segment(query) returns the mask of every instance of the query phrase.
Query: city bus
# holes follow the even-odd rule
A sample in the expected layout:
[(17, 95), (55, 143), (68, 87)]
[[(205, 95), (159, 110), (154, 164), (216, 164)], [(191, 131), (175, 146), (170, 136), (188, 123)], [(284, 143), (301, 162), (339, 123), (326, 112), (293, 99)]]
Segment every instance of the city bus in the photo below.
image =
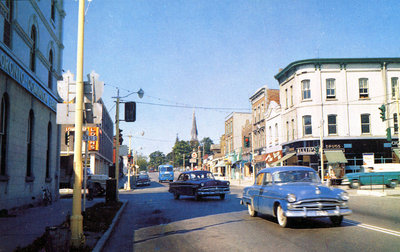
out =
[(170, 181), (171, 183), (174, 179), (174, 175), (173, 166), (171, 165), (161, 165), (158, 167), (159, 175), (159, 182), (161, 183), (165, 181)]

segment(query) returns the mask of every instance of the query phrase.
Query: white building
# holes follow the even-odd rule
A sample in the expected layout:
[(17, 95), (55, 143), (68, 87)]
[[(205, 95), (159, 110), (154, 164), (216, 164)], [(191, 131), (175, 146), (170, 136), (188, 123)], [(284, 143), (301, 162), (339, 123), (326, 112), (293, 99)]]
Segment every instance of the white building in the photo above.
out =
[[(319, 156), (315, 154), (315, 147), (320, 146), (320, 137), (323, 137), (323, 144), (328, 164), (344, 164), (348, 167), (359, 167), (362, 163), (362, 153), (375, 153), (376, 162), (392, 162), (392, 148), (394, 143), (386, 140), (386, 129), (393, 126), (396, 119), (395, 99), (395, 91), (398, 87), (398, 80), (400, 76), (400, 58), (362, 58), (358, 59), (314, 59), (297, 61), (290, 64), (275, 76), (279, 83), (280, 89), (281, 117), (281, 130), (283, 154), (296, 153), (296, 158), (289, 163), (309, 165), (315, 168), (319, 166)], [(385, 104), (389, 120), (382, 122), (379, 107)], [(335, 149), (335, 156), (329, 153)]]
[(61, 76), (63, 46), (62, 39), (64, 12), (62, 0), (19, 1), (6, 0), (0, 2), (1, 15), (0, 20), (0, 97), (1, 101), (0, 122), (0, 209), (8, 209), (25, 205), (38, 203), (41, 199), (41, 186), (48, 186), (54, 197), (58, 191), (60, 139), (60, 128), (56, 123), (56, 105), (58, 101), (56, 82)]

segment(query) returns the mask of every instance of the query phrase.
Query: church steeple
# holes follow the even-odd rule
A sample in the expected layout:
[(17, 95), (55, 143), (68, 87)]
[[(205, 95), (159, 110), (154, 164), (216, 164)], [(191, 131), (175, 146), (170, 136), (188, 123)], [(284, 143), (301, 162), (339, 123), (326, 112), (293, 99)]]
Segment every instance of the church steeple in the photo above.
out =
[(196, 121), (195, 112), (193, 109), (192, 129), (191, 132), (191, 142), (198, 142), (198, 134)]

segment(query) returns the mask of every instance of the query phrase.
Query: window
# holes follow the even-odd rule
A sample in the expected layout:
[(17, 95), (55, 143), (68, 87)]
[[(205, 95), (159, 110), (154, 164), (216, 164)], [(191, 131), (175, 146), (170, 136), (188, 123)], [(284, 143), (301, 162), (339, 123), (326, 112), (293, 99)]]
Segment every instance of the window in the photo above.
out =
[(272, 184), (272, 177), (271, 173), (267, 172), (269, 173), (264, 173), (266, 174), (265, 179), (264, 185), (268, 185)]
[(361, 117), (361, 130), (362, 134), (369, 134), (370, 132), (370, 114), (362, 114)]
[(285, 108), (288, 108), (288, 99), (289, 99), (288, 95), (288, 91), (289, 90), (285, 89)]
[(32, 152), (34, 129), (34, 114), (33, 110), (30, 110), (29, 115), (28, 123), (27, 142), (27, 155), (26, 172), (26, 176), (29, 180), (33, 180), (32, 165), (33, 150)]
[(293, 106), (293, 86), (290, 86), (290, 106)]
[(9, 106), (9, 102), (8, 95), (4, 93), (2, 100), (1, 99), (0, 118), (0, 170), (0, 176), (6, 176), (7, 174), (6, 165), (7, 165), (6, 161), (7, 155), (7, 138), (8, 128)]
[(11, 0), (6, 0), (6, 6), (8, 9), (8, 10), (5, 14), (4, 27), (3, 40), (4, 44), (8, 46), (10, 49), (11, 45), (11, 25), (13, 17), (13, 1)]
[(46, 160), (46, 179), (50, 179), (50, 169), (51, 145), (52, 131), (51, 122), (48, 123), (47, 136), (47, 143)]
[(31, 31), (31, 35), (30, 37), (32, 41), (32, 45), (30, 55), (30, 70), (33, 70), (31, 71), (35, 72), (35, 67), (36, 49), (37, 38), (36, 27), (34, 26), (32, 26)]
[(326, 82), (326, 87), (327, 99), (332, 99), (336, 98), (335, 89), (335, 79), (327, 79)]
[(312, 127), (311, 120), (311, 116), (307, 115), (308, 116), (303, 116), (303, 135), (311, 135), (312, 133)]
[(279, 141), (279, 134), (278, 129), (278, 125), (276, 122), (275, 127), (275, 145), (278, 145)]
[(273, 145), (272, 144), (272, 126), (269, 126), (269, 146)]
[(329, 135), (333, 135), (337, 134), (337, 125), (336, 121), (337, 115), (328, 115), (328, 133)]
[(289, 123), (287, 120), (286, 125), (286, 132), (287, 130), (286, 135), (286, 141), (289, 141), (289, 131), (290, 133), (289, 127)]
[(264, 174), (266, 173), (261, 173), (257, 176), (256, 181), (256, 185), (263, 185), (264, 181)]
[(295, 138), (295, 132), (294, 119), (291, 120), (292, 135), (292, 140), (296, 139)]
[(392, 95), (392, 99), (395, 99), (396, 97), (396, 91), (398, 91), (398, 77), (392, 77), (391, 79)]
[(302, 92), (302, 98), (303, 100), (310, 99), (311, 99), (310, 81), (311, 80), (304, 80), (301, 82)]
[(398, 134), (398, 122), (397, 113), (395, 113), (393, 114), (394, 124), (394, 134)]
[(55, 19), (55, 0), (51, 0), (51, 19), (54, 23)]
[(368, 98), (369, 97), (368, 92), (368, 79), (366, 78), (360, 78), (359, 81), (359, 97), (362, 99)]
[(49, 55), (49, 65), (50, 63), (48, 74), (48, 86), (51, 90), (52, 89), (53, 83), (53, 73), (52, 75), (53, 71), (53, 52), (54, 51), (50, 50)]

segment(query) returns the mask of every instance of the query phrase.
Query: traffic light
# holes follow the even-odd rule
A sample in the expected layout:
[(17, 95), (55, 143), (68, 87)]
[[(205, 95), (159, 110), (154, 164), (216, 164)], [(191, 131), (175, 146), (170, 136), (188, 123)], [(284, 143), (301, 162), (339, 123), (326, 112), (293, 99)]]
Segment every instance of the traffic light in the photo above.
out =
[(392, 129), (388, 128), (386, 130), (386, 138), (388, 142), (391, 142), (392, 140), (391, 134), (391, 130)]
[(244, 137), (244, 147), (250, 147), (250, 142), (249, 137)]
[(128, 122), (135, 122), (136, 118), (136, 103), (134, 102), (126, 102), (125, 105), (125, 121)]
[(386, 119), (386, 108), (384, 104), (380, 107), (379, 108), (380, 112), (381, 110), (380, 115), (380, 117), (382, 120), (383, 121), (387, 120)]
[(65, 145), (69, 146), (69, 141), (70, 143), (69, 138), (69, 131), (65, 132)]
[(320, 153), (320, 146), (318, 145), (314, 147), (315, 151), (315, 155), (319, 155)]

